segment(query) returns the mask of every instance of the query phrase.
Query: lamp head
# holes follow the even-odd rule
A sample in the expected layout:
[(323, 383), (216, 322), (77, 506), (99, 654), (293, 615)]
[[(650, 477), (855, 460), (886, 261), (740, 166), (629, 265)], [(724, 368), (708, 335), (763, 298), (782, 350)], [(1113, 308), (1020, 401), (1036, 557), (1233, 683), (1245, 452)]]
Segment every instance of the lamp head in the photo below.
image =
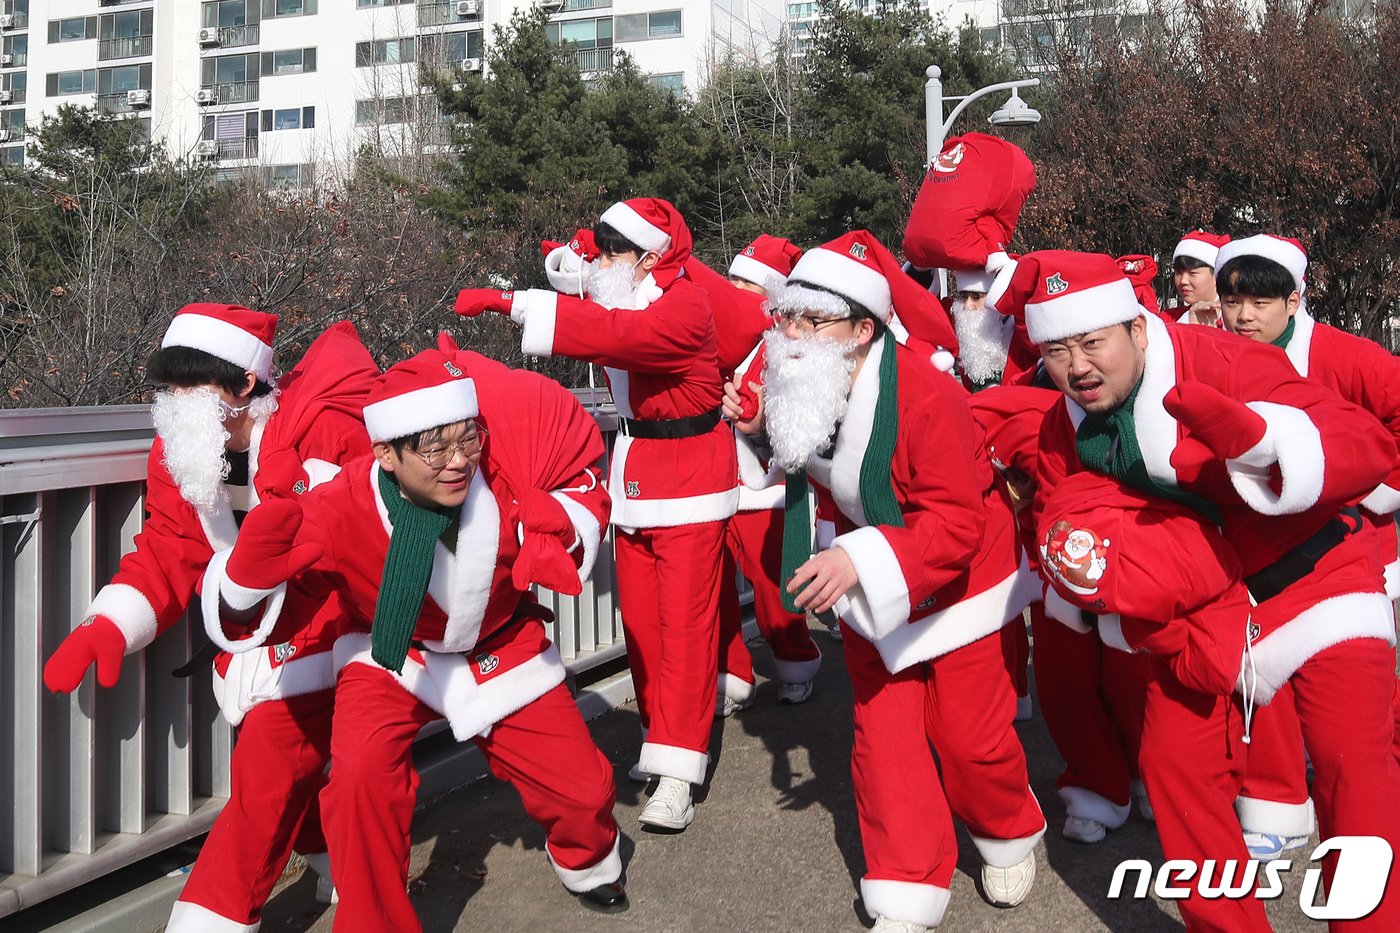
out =
[(1042, 114), (1037, 110), (1028, 106), (1015, 89), (1005, 104), (991, 115), (988, 122), (993, 126), (1010, 127), (1034, 125), (1042, 120)]

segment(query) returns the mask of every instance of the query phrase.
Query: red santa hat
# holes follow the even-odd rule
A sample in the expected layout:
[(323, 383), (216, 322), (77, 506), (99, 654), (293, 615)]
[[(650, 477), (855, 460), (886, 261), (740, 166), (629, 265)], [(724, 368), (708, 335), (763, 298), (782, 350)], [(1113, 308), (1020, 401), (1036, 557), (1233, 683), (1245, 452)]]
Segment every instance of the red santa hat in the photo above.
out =
[(1175, 248), (1172, 261), (1179, 257), (1190, 257), (1198, 260), (1213, 268), (1218, 268), (1218, 253), (1221, 248), (1230, 242), (1230, 236), (1213, 234), (1199, 229), (1184, 235)]
[(682, 267), (692, 252), (692, 237), (684, 220), (678, 210), (667, 200), (656, 198), (636, 198), (615, 203), (600, 216), (600, 222), (608, 225), (645, 252), (654, 252), (661, 258), (651, 273), (658, 287), (664, 289), (670, 286), (681, 273)]
[(1130, 254), (1118, 257), (1116, 261), (1120, 269), (1132, 285), (1139, 301), (1144, 308), (1154, 313), (1158, 313), (1158, 301), (1155, 284), (1159, 269), (1158, 263), (1152, 256), (1143, 254)]
[(1024, 317), (1030, 342), (1040, 344), (1094, 331), (1115, 324), (1131, 321), (1145, 310), (1115, 259), (1105, 254), (1052, 250), (1027, 253), (1012, 266), (1000, 271), (987, 300), (999, 314)]
[(1260, 234), (1243, 239), (1231, 241), (1220, 249), (1218, 269), (1234, 258), (1251, 255), (1269, 259), (1283, 266), (1292, 275), (1296, 289), (1302, 295), (1305, 289), (1305, 278), (1308, 262), (1306, 250), (1298, 239), (1267, 234)]
[(785, 285), (794, 267), (802, 255), (802, 250), (786, 239), (761, 233), (756, 239), (736, 255), (729, 266), (728, 275), (766, 288), (772, 280), (776, 279), (779, 286)]
[(440, 349), (429, 349), (391, 367), (378, 378), (366, 397), (364, 421), (372, 441), (385, 442), (416, 434), (422, 431), (476, 418), (479, 413), (475, 384), (454, 357)]
[(1087, 471), (1072, 475), (1057, 485), (1046, 498), (1038, 529), (1042, 572), (1061, 599), (1100, 615), (1099, 632), (1105, 643), (1126, 650), (1138, 650), (1166, 656), (1179, 681), (1194, 689), (1228, 696), (1238, 678), (1249, 622), (1250, 605), (1239, 559), (1216, 526), (1181, 503), (1146, 495), (1102, 474)]
[(263, 383), (271, 382), (273, 346), (278, 320), (275, 314), (260, 312), (236, 305), (209, 303), (197, 303), (184, 306), (178, 311), (168, 327), (162, 340), (161, 347), (185, 347), (202, 351), (252, 373)]

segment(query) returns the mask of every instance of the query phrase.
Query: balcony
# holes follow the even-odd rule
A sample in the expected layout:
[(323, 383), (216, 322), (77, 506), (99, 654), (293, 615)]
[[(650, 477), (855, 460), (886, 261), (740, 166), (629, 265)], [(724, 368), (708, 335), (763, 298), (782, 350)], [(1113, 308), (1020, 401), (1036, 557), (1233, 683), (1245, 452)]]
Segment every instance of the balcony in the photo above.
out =
[(259, 97), (259, 80), (245, 81), (220, 83), (213, 86), (205, 86), (202, 90), (211, 90), (215, 92), (217, 105), (258, 101)]
[(123, 91), (97, 95), (96, 103), (99, 111), (112, 114), (132, 112), (133, 108), (129, 105), (127, 98), (127, 92)]
[(478, 21), (482, 19), (482, 11), (470, 17), (457, 16), (457, 0), (431, 0), (419, 4), (417, 8), (417, 22), (420, 27), (428, 27), (458, 24), (474, 20)]
[(0, 104), (0, 106), (8, 107), (24, 104), (27, 98), (27, 88), (15, 88), (9, 90), (9, 99)]
[(7, 14), (10, 23), (2, 28), (6, 31), (26, 30), (29, 20), (28, 13), (18, 12)]
[(259, 44), (260, 40), (260, 27), (257, 23), (248, 25), (219, 27), (217, 31), (218, 39), (218, 45), (213, 47), (226, 49)]
[(99, 40), (99, 61), (104, 61), (137, 57), (148, 57), (152, 55), (153, 43), (153, 36), (141, 36), (117, 37)]
[(19, 68), (27, 66), (28, 57), (27, 52), (5, 53), (0, 53), (0, 68)]
[(258, 136), (250, 136), (245, 138), (218, 139), (216, 159), (220, 161), (229, 161), (258, 158)]
[(563, 4), (559, 11), (563, 13), (583, 11), (597, 9), (604, 9), (612, 7), (612, 0), (564, 0)]
[(611, 70), (613, 63), (613, 48), (599, 48), (597, 49), (581, 49), (574, 52), (576, 64), (581, 74), (586, 75)]

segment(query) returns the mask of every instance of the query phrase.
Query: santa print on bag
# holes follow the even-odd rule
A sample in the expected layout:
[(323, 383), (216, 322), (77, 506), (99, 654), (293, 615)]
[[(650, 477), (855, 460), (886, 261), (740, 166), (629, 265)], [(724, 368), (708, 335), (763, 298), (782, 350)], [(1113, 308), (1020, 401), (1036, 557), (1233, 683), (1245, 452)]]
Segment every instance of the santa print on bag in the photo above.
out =
[(1070, 590), (1081, 595), (1091, 595), (1097, 592), (1099, 583), (1106, 569), (1109, 540), (1100, 538), (1093, 530), (1076, 528), (1066, 521), (1059, 521), (1049, 530), (1041, 550), (1043, 565)]

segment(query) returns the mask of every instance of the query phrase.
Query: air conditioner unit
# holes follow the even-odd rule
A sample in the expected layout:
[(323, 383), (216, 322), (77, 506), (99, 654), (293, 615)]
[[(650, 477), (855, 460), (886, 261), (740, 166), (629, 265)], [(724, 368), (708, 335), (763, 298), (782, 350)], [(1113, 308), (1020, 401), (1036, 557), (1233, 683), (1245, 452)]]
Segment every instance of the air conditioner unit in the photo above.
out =
[(151, 91), (146, 89), (134, 89), (126, 91), (126, 100), (128, 105), (132, 107), (146, 107), (150, 106), (151, 100)]
[(6, 53), (4, 54), (0, 54), (0, 67), (7, 67), (13, 65), (13, 55)]
[(480, 0), (459, 0), (456, 4), (456, 14), (460, 17), (474, 17), (480, 15)]
[(212, 88), (203, 88), (198, 90), (195, 96), (196, 103), (202, 105), (209, 105), (218, 103), (218, 95), (216, 89)]
[(0, 104), (9, 104), (12, 100), (12, 91), (8, 90), (0, 90)]
[(481, 72), (484, 66), (484, 62), (482, 58), (476, 57), (469, 57), (463, 59), (460, 64), (463, 70), (469, 72)]
[(202, 46), (219, 46), (221, 43), (219, 35), (219, 30), (216, 28), (202, 28), (198, 34), (198, 43)]
[(0, 14), (0, 29), (10, 29), (14, 27), (15, 22), (15, 18), (13, 14)]
[(216, 158), (219, 153), (219, 143), (215, 140), (201, 140), (196, 144), (194, 152), (195, 156), (199, 158), (208, 159)]

